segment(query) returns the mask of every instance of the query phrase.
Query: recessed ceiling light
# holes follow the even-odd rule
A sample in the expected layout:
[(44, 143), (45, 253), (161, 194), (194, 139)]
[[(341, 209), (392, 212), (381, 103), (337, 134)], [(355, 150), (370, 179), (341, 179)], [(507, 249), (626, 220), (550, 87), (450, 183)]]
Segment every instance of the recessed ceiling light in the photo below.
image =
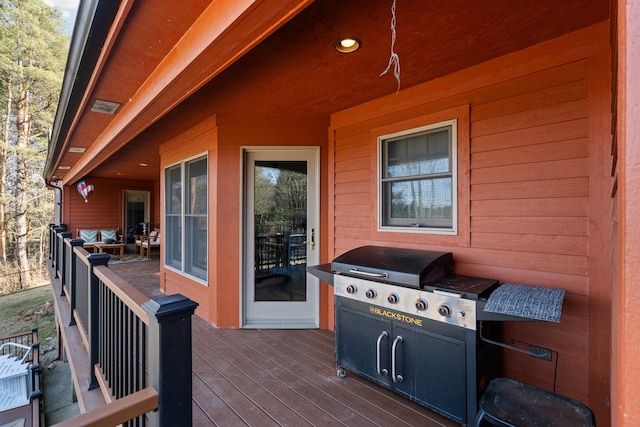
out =
[(108, 114), (114, 114), (118, 109), (121, 105), (120, 103), (104, 100), (96, 99), (91, 107), (91, 111), (96, 112)]
[(139, 166), (143, 167), (147, 167), (149, 165), (146, 163), (139, 163)]
[(68, 166), (64, 166), (65, 165), (61, 166), (58, 166), (58, 169), (63, 170), (68, 170), (72, 167)]
[(82, 147), (70, 147), (68, 151), (70, 153), (84, 153), (86, 150), (86, 148)]
[(361, 46), (361, 41), (356, 38), (342, 38), (337, 40), (334, 44), (334, 48), (339, 52), (344, 53), (351, 53), (357, 51)]

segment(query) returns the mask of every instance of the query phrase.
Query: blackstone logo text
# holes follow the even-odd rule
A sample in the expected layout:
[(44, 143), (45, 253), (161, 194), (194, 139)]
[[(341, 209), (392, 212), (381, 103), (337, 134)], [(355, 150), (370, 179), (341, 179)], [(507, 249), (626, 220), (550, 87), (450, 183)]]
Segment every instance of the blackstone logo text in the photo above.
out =
[(398, 313), (374, 306), (370, 306), (369, 309), (370, 313), (380, 316), (418, 326), (422, 328), (422, 319), (416, 318), (400, 313)]

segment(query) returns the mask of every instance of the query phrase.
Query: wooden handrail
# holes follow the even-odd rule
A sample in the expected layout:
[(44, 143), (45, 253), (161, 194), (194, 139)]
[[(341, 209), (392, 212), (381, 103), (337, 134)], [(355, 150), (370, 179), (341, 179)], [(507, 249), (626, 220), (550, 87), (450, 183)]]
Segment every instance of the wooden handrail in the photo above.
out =
[(140, 391), (124, 397), (92, 411), (88, 412), (54, 425), (54, 427), (64, 427), (93, 426), (97, 427), (108, 426), (114, 426), (125, 422), (145, 413), (149, 412), (158, 408), (158, 392), (152, 387), (148, 387)]

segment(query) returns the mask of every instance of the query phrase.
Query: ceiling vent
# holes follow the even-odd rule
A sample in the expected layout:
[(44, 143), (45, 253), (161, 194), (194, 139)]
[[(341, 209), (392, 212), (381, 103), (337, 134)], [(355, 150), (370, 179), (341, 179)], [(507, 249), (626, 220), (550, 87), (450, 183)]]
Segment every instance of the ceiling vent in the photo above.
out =
[(91, 107), (91, 111), (100, 113), (109, 114), (111, 115), (115, 113), (121, 105), (120, 103), (104, 100), (96, 99)]

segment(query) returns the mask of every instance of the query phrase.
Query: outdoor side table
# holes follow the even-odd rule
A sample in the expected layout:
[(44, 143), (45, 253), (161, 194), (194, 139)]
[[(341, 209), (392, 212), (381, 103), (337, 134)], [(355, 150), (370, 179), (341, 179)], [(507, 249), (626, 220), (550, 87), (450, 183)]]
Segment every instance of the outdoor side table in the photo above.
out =
[(98, 242), (94, 244), (94, 253), (98, 252), (99, 253), (105, 252), (105, 249), (114, 249), (114, 250), (119, 248), (119, 257), (122, 262), (124, 259), (124, 252), (125, 244), (123, 243), (110, 243)]

